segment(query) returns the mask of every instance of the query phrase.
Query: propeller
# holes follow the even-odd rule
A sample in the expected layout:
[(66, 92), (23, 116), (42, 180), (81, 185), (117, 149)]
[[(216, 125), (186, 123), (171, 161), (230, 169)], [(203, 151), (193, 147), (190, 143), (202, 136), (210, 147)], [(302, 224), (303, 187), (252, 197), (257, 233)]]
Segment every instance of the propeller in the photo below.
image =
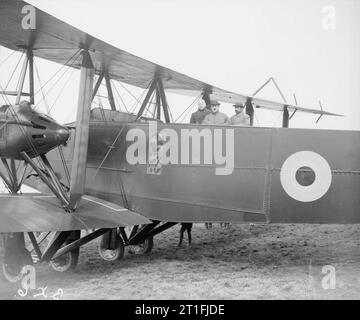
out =
[(75, 135), (74, 148), (70, 179), (70, 196), (69, 207), (71, 210), (75, 210), (79, 203), (84, 193), (86, 172), (86, 166), (88, 145), (90, 113), (93, 86), (94, 72), (94, 67), (89, 53), (87, 50), (83, 50), (82, 55), (82, 60), (80, 80), (80, 85), (78, 103), (76, 123), (76, 131)]

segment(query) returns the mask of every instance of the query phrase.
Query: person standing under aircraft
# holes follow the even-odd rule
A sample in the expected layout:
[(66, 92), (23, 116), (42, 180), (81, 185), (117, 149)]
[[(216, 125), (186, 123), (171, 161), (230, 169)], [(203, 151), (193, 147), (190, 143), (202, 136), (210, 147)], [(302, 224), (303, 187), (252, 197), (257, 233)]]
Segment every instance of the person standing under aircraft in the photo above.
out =
[(228, 120), (228, 116), (225, 114), (219, 111), (220, 102), (219, 104), (219, 102), (215, 100), (211, 100), (210, 103), (211, 109), (211, 113), (207, 114), (203, 121), (202, 120), (202, 124), (219, 125), (227, 124)]
[(198, 103), (198, 109), (196, 112), (192, 113), (190, 120), (190, 123), (195, 124), (201, 124), (204, 119), (210, 112), (210, 111), (207, 107), (206, 109), (206, 104), (204, 100), (200, 99)]
[(185, 230), (186, 232), (187, 230), (188, 238), (189, 247), (191, 244), (191, 235), (192, 223), (181, 223), (180, 236), (180, 238), (178, 246), (180, 247), (182, 244)]
[(210, 222), (206, 222), (205, 225), (206, 229), (212, 229), (212, 223)]
[(229, 119), (228, 124), (238, 126), (250, 126), (250, 117), (244, 112), (245, 108), (244, 104), (234, 104), (235, 110), (235, 115), (234, 115)]

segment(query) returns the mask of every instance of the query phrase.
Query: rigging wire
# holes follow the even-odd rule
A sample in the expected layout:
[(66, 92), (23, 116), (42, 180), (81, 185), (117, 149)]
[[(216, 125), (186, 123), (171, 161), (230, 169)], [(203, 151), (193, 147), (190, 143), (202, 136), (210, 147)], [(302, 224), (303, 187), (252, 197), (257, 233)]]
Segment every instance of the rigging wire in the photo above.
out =
[[(185, 118), (190, 111), (192, 109), (188, 110), (190, 108), (200, 99), (201, 95), (201, 93), (199, 96), (195, 98), (193, 102), (176, 118), (174, 122), (176, 123), (183, 115), (182, 121)], [(184, 114), (186, 111), (187, 113), (184, 116)]]
[[(115, 147), (115, 144), (119, 138), (125, 127), (126, 126), (122, 126), (122, 127), (119, 131), (113, 142), (108, 148), (108, 150), (101, 162), (97, 168), (95, 172), (93, 180), (97, 176), (98, 172), (103, 165), (110, 153)], [(150, 86), (152, 82), (152, 79), (148, 84), (148, 85), (144, 90), (139, 98), (140, 99), (148, 89)], [(135, 100), (139, 101), (138, 99)], [(135, 119), (134, 122), (136, 121)], [(136, 107), (136, 104), (135, 105)]]
[(136, 100), (137, 100), (137, 102), (141, 104), (141, 101), (134, 95), (133, 94), (130, 90), (125, 87), (121, 82), (118, 82), (129, 94), (130, 95)]
[(1, 63), (0, 61), (0, 66), (8, 60), (11, 56), (17, 52), (18, 51), (12, 51)]
[(13, 71), (8, 82), (7, 83), (4, 90), (1, 91), (6, 91), (16, 71), (24, 55), (24, 51), (23, 51)]
[(50, 113), (54, 107), (57, 102), (59, 98), (62, 94), (65, 89), (65, 87), (69, 84), (70, 80), (72, 77), (74, 73), (75, 69), (73, 67), (72, 69), (67, 79), (66, 79), (64, 84), (60, 90), (60, 91), (51, 107), (50, 108), (49, 112), (47, 113), (51, 114)]
[[(66, 66), (68, 67), (55, 82), (49, 90), (48, 88), (48, 90), (45, 94), (45, 96), (49, 94), (50, 92), (59, 82), (65, 75), (75, 63), (79, 57), (80, 56), (76, 57), (75, 56), (74, 61), (70, 64), (72, 65)], [(36, 105), (35, 107), (37, 107), (42, 101), (41, 99)], [(44, 87), (47, 85), (45, 84), (43, 87)], [(40, 89), (42, 89), (41, 87)]]
[(116, 82), (113, 86), (115, 89), (115, 91), (119, 97), (126, 111), (129, 113), (129, 112), (124, 101), (123, 100), (118, 90), (117, 91)]
[(42, 87), (35, 92), (34, 96), (39, 93), (39, 91), (43, 89), (59, 72), (66, 66), (67, 66), (70, 61), (74, 59), (76, 55), (78, 55), (81, 51), (81, 49), (78, 49), (61, 67), (57, 70), (55, 74), (48, 79)]
[[(42, 89), (42, 88), (40, 88), (44, 102), (46, 108), (47, 114), (50, 114), (50, 109), (43, 90)], [(35, 62), (35, 61), (34, 59), (34, 64), (37, 77), (39, 83), (41, 87), (42, 87), (42, 84), (40, 78), (39, 72), (37, 66)], [(36, 107), (37, 106), (34, 106), (34, 110)]]

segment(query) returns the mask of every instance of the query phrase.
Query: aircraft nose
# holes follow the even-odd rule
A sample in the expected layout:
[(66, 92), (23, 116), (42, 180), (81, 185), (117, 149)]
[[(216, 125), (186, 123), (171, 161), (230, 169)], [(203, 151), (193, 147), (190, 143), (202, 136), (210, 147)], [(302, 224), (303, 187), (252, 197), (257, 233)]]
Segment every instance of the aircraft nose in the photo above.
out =
[(61, 144), (65, 144), (69, 138), (70, 134), (69, 129), (65, 128), (66, 127), (61, 127), (56, 130), (56, 137), (57, 141)]

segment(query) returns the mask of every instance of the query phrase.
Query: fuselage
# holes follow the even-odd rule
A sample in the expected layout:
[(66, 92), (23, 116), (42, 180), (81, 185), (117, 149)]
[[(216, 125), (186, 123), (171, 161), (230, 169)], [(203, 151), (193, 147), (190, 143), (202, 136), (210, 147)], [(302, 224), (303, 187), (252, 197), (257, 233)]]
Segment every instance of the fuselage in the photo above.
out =
[[(123, 205), (154, 220), (181, 222), (221, 221), (244, 222), (333, 223), (359, 223), (360, 191), (360, 131), (349, 131), (267, 128), (223, 126), (201, 126), (186, 124), (169, 124), (157, 123), (155, 135), (148, 122), (131, 122), (127, 120), (105, 121), (99, 117), (91, 116), (86, 177), (86, 193)], [(61, 160), (56, 152), (51, 152), (49, 156), (53, 165), (66, 184), (65, 175)], [(70, 170), (74, 138), (72, 133), (68, 146), (64, 149), (67, 165)], [(141, 159), (141, 154), (145, 156), (145, 163)], [(210, 146), (212, 155), (207, 154)], [(320, 159), (324, 165), (319, 167)], [(166, 156), (162, 151), (167, 148)]]

